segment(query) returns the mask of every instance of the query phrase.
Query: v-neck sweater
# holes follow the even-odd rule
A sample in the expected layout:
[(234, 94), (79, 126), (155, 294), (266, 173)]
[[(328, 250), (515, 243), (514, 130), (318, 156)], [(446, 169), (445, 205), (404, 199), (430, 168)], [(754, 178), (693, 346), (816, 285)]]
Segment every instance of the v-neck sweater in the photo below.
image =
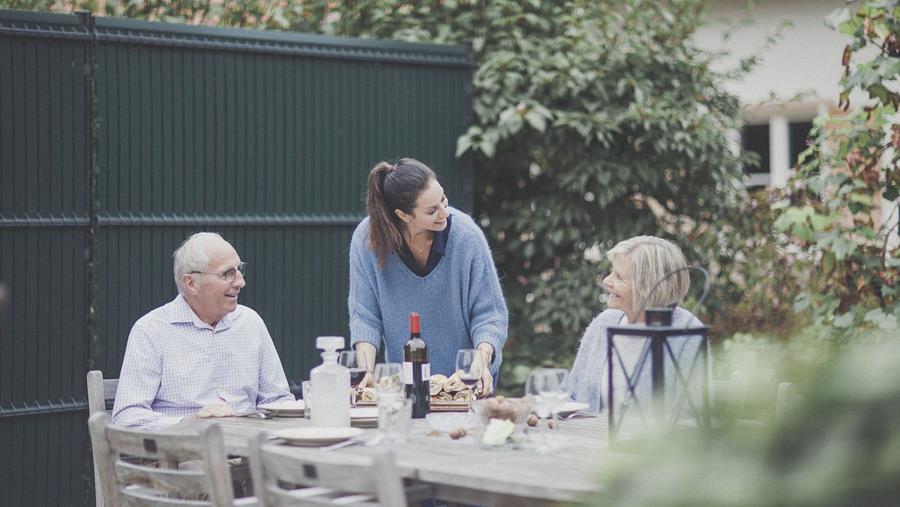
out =
[(477, 347), (481, 343), (489, 343), (496, 350), (490, 370), (496, 383), (502, 359), (502, 349), (508, 334), (508, 312), (490, 250), (483, 232), (468, 215), (450, 207), (453, 227), (448, 236), (444, 254), (436, 266), (425, 276), (418, 276), (407, 267), (396, 253), (390, 254), (383, 268), (379, 268), (376, 254), (368, 246), (369, 217), (365, 218), (354, 231), (350, 247), (350, 287), (348, 303), (351, 345), (367, 341), (379, 349), (384, 342), (386, 362), (403, 362), (403, 345), (409, 338), (409, 316), (411, 312), (420, 312), (422, 338), (427, 344), (432, 373), (453, 374), (458, 350)]

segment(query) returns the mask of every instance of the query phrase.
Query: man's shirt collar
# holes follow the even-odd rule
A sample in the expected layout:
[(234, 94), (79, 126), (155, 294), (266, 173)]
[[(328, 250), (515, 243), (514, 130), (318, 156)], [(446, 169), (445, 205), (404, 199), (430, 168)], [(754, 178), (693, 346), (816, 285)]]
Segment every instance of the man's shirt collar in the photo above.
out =
[(180, 293), (169, 305), (169, 322), (174, 324), (181, 323), (189, 323), (194, 325), (195, 327), (217, 331), (222, 331), (229, 328), (233, 322), (240, 307), (227, 314), (213, 327), (201, 320)]

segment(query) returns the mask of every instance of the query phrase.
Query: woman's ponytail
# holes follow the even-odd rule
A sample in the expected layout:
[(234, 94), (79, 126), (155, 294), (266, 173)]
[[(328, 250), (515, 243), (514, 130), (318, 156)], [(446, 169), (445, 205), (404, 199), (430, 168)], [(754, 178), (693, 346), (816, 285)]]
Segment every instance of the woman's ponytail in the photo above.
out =
[(369, 219), (368, 246), (377, 256), (379, 269), (383, 267), (391, 253), (401, 251), (403, 244), (402, 223), (394, 211), (398, 209), (411, 215), (419, 195), (426, 189), (430, 181), (436, 178), (435, 173), (426, 165), (414, 159), (404, 158), (392, 165), (386, 162), (380, 162), (373, 167), (369, 174), (366, 201), (366, 208)]

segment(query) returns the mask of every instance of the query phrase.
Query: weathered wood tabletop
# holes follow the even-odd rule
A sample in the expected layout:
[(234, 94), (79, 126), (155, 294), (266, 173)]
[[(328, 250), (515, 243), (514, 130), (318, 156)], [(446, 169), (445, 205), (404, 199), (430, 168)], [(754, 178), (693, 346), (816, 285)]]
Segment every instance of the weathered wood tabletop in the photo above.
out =
[[(445, 433), (434, 433), (425, 420), (413, 420), (407, 443), (389, 445), (396, 457), (398, 467), (404, 476), (430, 484), (434, 487), (436, 497), (448, 500), (486, 505), (544, 505), (562, 501), (577, 502), (595, 500), (602, 490), (598, 473), (611, 456), (607, 443), (607, 417), (585, 417), (563, 421), (558, 430), (551, 431), (544, 426), (529, 429), (530, 433), (539, 435), (554, 434), (565, 446), (561, 450), (543, 453), (533, 449), (493, 450), (481, 448), (473, 435), (455, 441)], [(250, 438), (261, 431), (274, 432), (283, 429), (309, 425), (309, 421), (301, 418), (279, 418), (262, 420), (254, 418), (223, 418), (212, 420), (222, 426), (228, 453), (246, 456)], [(329, 452), (351, 454), (367, 454), (377, 452), (389, 444), (381, 444), (373, 447), (355, 445)], [(192, 420), (178, 424), (176, 431), (194, 432), (209, 420)], [(308, 453), (311, 448), (284, 446), (287, 452)]]

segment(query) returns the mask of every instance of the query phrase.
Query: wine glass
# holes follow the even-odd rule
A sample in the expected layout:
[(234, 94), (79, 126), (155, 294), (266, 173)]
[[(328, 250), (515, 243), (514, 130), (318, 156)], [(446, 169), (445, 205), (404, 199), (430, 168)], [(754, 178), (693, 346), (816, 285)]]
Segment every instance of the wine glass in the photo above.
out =
[(403, 393), (404, 387), (402, 372), (402, 365), (399, 363), (381, 363), (376, 365), (373, 375), (374, 389), (379, 400), (385, 397), (399, 397)]
[(355, 350), (350, 350), (346, 351), (341, 351), (339, 358), (339, 364), (350, 369), (350, 383), (353, 390), (353, 395), (351, 399), (351, 405), (356, 407), (356, 389), (365, 376), (367, 370), (361, 366), (358, 360), (357, 353)]
[(553, 428), (558, 428), (557, 414), (568, 398), (568, 394), (565, 388), (565, 379), (568, 371), (564, 369), (552, 368), (540, 368), (531, 372), (526, 379), (526, 393), (532, 400), (532, 406), (539, 418), (544, 419), (553, 416)]
[[(568, 394), (565, 388), (565, 379), (568, 372), (562, 369), (540, 368), (530, 372), (526, 380), (525, 393), (531, 399), (532, 407), (539, 418), (546, 419), (552, 416), (554, 420), (551, 428), (558, 428), (558, 422), (557, 418), (558, 412), (568, 398)], [(540, 436), (536, 434), (531, 436), (538, 445), (537, 450), (541, 452), (549, 452), (557, 450), (565, 446), (560, 440), (548, 434)]]
[(473, 349), (463, 349), (458, 351), (456, 362), (456, 372), (462, 382), (466, 385), (469, 390), (468, 405), (468, 411), (472, 413), (472, 402), (475, 396), (475, 385), (482, 379), (484, 364), (482, 354)]

